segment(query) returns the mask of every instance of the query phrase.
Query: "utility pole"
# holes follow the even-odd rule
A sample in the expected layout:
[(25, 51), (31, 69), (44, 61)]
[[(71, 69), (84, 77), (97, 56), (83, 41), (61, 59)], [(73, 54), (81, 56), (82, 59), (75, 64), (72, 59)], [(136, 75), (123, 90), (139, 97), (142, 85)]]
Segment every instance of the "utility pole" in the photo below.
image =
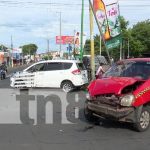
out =
[(120, 60), (122, 60), (122, 41), (120, 44)]
[(80, 43), (81, 41), (80, 48), (80, 60), (82, 60), (83, 56), (83, 30), (84, 16), (84, 0), (82, 0), (82, 4), (81, 17), (81, 33), (80, 38), (81, 36), (81, 40)]
[(12, 68), (14, 66), (13, 61), (13, 45), (12, 34), (11, 37), (11, 62)]
[(101, 50), (102, 46), (102, 39), (100, 34), (100, 55), (101, 57), (101, 53), (102, 49)]
[(110, 63), (111, 63), (110, 56), (108, 49), (106, 45), (106, 43), (104, 37), (103, 38), (102, 34), (103, 36), (102, 31), (99, 25), (98, 25), (99, 23), (97, 19), (96, 14), (94, 12), (93, 6), (91, 0), (89, 0), (89, 4), (91, 7), (93, 14), (95, 18), (95, 20), (98, 26), (99, 31), (100, 31), (101, 37), (103, 41), (104, 45), (105, 46), (107, 55)]
[(130, 49), (129, 51), (130, 47), (129, 38), (128, 39), (128, 56), (126, 57), (130, 58)]
[(75, 49), (76, 51), (75, 42), (75, 38), (76, 30), (74, 30), (74, 40), (73, 43), (74, 45), (73, 56), (75, 60)]
[(93, 80), (95, 77), (95, 58), (94, 54), (95, 56), (94, 45), (94, 40), (93, 25), (93, 14), (92, 10), (91, 5), (89, 5), (89, 9), (90, 19), (90, 32), (91, 46), (91, 71), (92, 69), (91, 74)]
[(60, 16), (59, 20), (60, 18), (59, 23), (60, 21), (60, 56), (61, 58), (62, 48), (62, 18), (61, 20), (62, 16), (61, 18), (61, 12), (58, 12)]
[(49, 61), (49, 39), (47, 39), (47, 49), (48, 59)]

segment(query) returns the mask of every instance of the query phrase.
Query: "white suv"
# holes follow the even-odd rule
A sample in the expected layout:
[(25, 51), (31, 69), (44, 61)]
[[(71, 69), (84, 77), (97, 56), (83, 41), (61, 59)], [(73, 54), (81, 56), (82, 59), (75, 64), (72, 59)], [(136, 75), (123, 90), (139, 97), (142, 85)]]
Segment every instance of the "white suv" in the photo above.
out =
[(84, 65), (80, 61), (74, 60), (49, 60), (47, 61), (42, 61), (34, 64), (27, 68), (22, 72), (18, 72), (13, 75), (10, 80), (11, 80), (11, 87), (23, 88), (34, 87), (48, 87), (61, 88), (66, 92), (68, 92), (72, 90), (76, 87), (80, 87), (88, 83), (87, 72), (85, 69)]

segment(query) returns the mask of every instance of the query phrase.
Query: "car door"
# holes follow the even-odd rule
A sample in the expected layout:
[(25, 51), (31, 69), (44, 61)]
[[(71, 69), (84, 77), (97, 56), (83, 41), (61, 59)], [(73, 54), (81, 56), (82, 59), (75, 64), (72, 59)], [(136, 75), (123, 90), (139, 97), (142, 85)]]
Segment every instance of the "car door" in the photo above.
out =
[(45, 77), (47, 81), (46, 84), (47, 87), (58, 87), (56, 88), (60, 87), (61, 82), (63, 77), (63, 64), (60, 62), (50, 62), (46, 64), (46, 75)]
[(45, 77), (47, 73), (46, 74), (45, 66), (46, 68), (46, 63), (40, 63), (34, 66), (33, 67), (33, 72), (35, 72), (34, 86), (37, 87), (46, 87), (46, 83), (47, 81)]

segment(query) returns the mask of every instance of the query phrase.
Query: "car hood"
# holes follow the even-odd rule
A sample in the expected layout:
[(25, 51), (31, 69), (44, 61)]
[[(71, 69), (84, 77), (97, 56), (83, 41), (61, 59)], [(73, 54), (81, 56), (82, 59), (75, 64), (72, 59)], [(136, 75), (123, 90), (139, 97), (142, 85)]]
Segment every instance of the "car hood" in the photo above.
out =
[(18, 71), (13, 73), (12, 73), (11, 77), (16, 77), (26, 75), (31, 73), (24, 71)]
[(126, 86), (134, 84), (137, 80), (138, 81), (140, 80), (135, 78), (121, 77), (108, 77), (110, 78), (105, 78), (99, 79), (92, 81), (88, 87), (88, 90), (91, 96), (93, 96), (103, 94), (114, 94), (118, 95), (121, 94), (122, 88), (123, 90)]

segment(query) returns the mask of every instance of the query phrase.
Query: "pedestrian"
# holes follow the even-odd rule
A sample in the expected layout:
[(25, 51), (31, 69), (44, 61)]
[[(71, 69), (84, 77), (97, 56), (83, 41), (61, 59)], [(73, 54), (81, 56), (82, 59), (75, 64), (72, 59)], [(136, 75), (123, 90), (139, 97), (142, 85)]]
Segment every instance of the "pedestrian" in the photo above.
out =
[(111, 61), (111, 65), (115, 64), (114, 63), (114, 60), (112, 56), (110, 60)]
[(96, 73), (96, 79), (97, 79), (101, 78), (104, 72), (105, 72), (102, 66), (103, 64), (104, 63), (100, 63), (100, 65)]
[(1, 65), (1, 69), (2, 69), (7, 72), (7, 67), (6, 62), (3, 62)]

